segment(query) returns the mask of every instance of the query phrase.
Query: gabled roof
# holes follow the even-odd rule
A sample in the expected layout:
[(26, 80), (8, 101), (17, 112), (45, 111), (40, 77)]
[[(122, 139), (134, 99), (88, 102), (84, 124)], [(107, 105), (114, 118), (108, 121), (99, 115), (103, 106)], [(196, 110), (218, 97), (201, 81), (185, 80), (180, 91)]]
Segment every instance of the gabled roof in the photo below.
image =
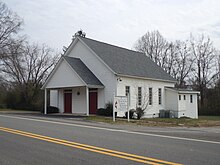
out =
[(102, 61), (118, 75), (131, 76), (144, 78), (161, 80), (166, 81), (170, 81), (174, 82), (177, 81), (173, 78), (160, 67), (155, 63), (148, 57), (145, 54), (116, 46), (101, 42), (87, 38), (81, 37), (77, 37), (84, 43), (101, 58)]
[(100, 81), (88, 68), (79, 58), (67, 57), (69, 56), (63, 56), (63, 57), (68, 63), (72, 68), (80, 77), (87, 85), (96, 86), (103, 86), (103, 85)]

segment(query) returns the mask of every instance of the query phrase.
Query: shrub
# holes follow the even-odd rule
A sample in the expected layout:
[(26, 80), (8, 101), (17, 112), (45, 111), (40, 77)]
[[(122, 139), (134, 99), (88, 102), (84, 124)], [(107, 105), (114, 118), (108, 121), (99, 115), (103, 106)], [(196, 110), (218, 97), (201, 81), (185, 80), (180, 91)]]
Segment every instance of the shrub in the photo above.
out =
[(192, 119), (190, 117), (182, 116), (181, 115), (180, 119)]
[(51, 113), (59, 113), (59, 108), (52, 106), (48, 106), (47, 108), (47, 112), (48, 114)]
[[(129, 110), (129, 117), (131, 119), (135, 118), (134, 117), (135, 110), (134, 109), (130, 109), (132, 110)], [(128, 113), (128, 112), (125, 112), (125, 116), (127, 119), (128, 115), (127, 117)]]
[(140, 108), (142, 107), (137, 107), (136, 109), (137, 119), (141, 119), (141, 118), (144, 114), (144, 109)]
[(6, 107), (6, 105), (4, 104), (0, 104), (0, 109), (5, 109)]
[(113, 116), (113, 104), (110, 102), (108, 102), (105, 106), (106, 111), (105, 116)]
[(106, 110), (105, 108), (101, 108), (97, 109), (97, 110), (96, 114), (101, 116), (105, 116)]
[[(113, 104), (110, 102), (108, 102), (105, 106), (105, 108), (99, 108), (97, 111), (97, 115), (106, 116), (113, 116)], [(117, 116), (117, 113), (116, 114)]]

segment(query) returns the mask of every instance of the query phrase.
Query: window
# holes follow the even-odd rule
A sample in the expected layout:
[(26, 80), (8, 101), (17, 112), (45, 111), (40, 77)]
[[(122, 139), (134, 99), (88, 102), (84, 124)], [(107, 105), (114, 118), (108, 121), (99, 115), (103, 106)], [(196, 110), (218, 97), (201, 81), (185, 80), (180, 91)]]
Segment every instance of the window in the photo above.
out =
[(125, 86), (125, 94), (127, 97), (129, 93), (130, 95), (130, 86)]
[(186, 95), (184, 95), (184, 100), (186, 100)]
[(179, 100), (181, 100), (181, 95), (179, 95)]
[(193, 103), (193, 95), (190, 95), (190, 103)]
[(125, 95), (128, 96), (128, 101), (130, 106), (130, 86), (125, 86)]
[(160, 106), (162, 103), (162, 97), (161, 92), (161, 88), (158, 88), (158, 102)]
[(138, 105), (141, 106), (142, 102), (142, 88), (140, 87), (138, 87)]
[(153, 102), (152, 98), (153, 100), (152, 93), (152, 88), (149, 88), (149, 105), (152, 105)]

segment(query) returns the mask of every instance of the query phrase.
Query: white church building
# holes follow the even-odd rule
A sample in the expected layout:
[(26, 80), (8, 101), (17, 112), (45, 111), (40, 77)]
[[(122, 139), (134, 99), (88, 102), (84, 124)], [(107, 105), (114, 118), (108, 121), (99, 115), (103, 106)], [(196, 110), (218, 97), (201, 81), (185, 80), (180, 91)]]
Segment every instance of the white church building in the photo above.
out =
[(60, 113), (76, 113), (89, 115), (90, 114), (96, 114), (97, 108), (104, 108), (106, 103), (113, 102), (113, 94), (120, 96), (126, 96), (129, 92), (130, 102), (129, 108), (134, 109), (145, 106), (146, 110), (144, 116), (149, 118), (154, 117), (159, 117), (160, 110), (169, 110), (173, 112), (174, 117), (183, 117), (198, 118), (197, 96), (199, 92), (190, 90), (178, 89), (174, 87), (176, 80), (174, 79), (148, 57), (145, 54), (87, 38), (78, 36), (72, 42), (51, 73), (42, 87), (45, 91), (45, 113), (47, 113), (47, 93), (50, 92), (50, 105), (59, 108)]

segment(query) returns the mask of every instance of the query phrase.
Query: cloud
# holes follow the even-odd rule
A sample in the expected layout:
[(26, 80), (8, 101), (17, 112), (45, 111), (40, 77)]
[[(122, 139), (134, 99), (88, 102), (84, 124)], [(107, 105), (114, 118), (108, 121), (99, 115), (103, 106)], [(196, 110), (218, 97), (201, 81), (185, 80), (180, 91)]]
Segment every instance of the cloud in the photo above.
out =
[(125, 47), (131, 48), (137, 39), (148, 31), (159, 30), (168, 40), (182, 39), (186, 39), (190, 33), (205, 33), (211, 37), (217, 46), (220, 46), (219, 40), (217, 38), (220, 31), (219, 27), (220, 21), (220, 1), (216, 0), (195, 0), (191, 1), (179, 0), (125, 0), (71, 0), (53, 1), (55, 0), (42, 0), (34, 1), (24, 0), (20, 1), (14, 0), (7, 0), (7, 5), (24, 18), (25, 23), (24, 32), (28, 34), (32, 40), (39, 42), (44, 42), (53, 47), (61, 49), (63, 45), (68, 45), (71, 41), (71, 37), (75, 32), (81, 28), (87, 33), (87, 36), (95, 39)]

